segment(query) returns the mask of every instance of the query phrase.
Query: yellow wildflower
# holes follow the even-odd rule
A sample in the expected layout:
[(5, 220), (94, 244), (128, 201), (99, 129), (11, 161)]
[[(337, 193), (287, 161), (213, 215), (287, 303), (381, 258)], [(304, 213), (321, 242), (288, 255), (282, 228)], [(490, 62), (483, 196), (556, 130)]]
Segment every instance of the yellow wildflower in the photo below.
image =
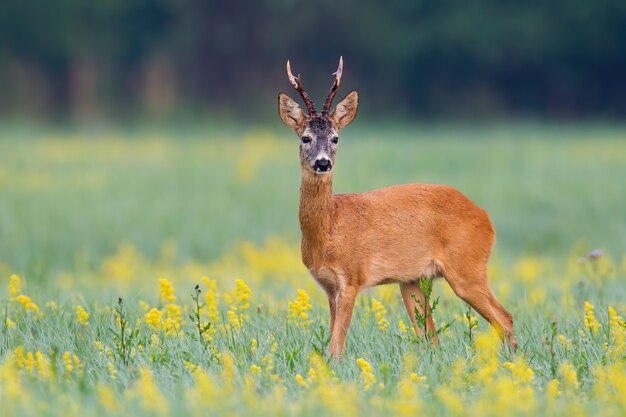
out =
[(9, 289), (9, 294), (10, 300), (13, 300), (20, 295), (21, 289), (21, 281), (20, 277), (16, 274), (12, 274), (10, 278), (8, 289)]
[(14, 300), (20, 304), (27, 310), (33, 311), (35, 313), (39, 313), (39, 308), (37, 304), (33, 303), (30, 297), (26, 295), (22, 294), (16, 297)]
[(443, 385), (436, 389), (435, 394), (436, 398), (446, 407), (450, 415), (463, 415), (465, 411), (465, 406), (463, 400), (461, 396), (446, 385)]
[(138, 303), (141, 309), (146, 312), (150, 309), (150, 307), (148, 303), (140, 299)]
[(575, 370), (572, 365), (568, 362), (563, 362), (559, 368), (559, 374), (564, 388), (569, 391), (574, 392), (578, 389), (579, 385), (577, 374)]
[(82, 306), (78, 305), (77, 305), (75, 309), (77, 319), (80, 325), (85, 327), (89, 326), (89, 319), (90, 315), (89, 314)]
[(247, 310), (250, 306), (249, 301), (251, 293), (250, 289), (243, 280), (237, 279), (235, 282), (236, 287), (235, 288), (235, 294), (237, 299), (238, 305), (238, 309), (244, 311), (242, 310)]
[(227, 351), (223, 351), (220, 356), (223, 367), (221, 375), (221, 381), (224, 387), (229, 390), (232, 390), (234, 386), (236, 374), (236, 370), (235, 361), (231, 353)]
[(99, 382), (96, 387), (96, 392), (99, 400), (106, 410), (110, 412), (116, 412), (119, 407), (119, 400), (116, 395), (113, 389), (110, 387)]
[(386, 332), (389, 324), (385, 317), (387, 311), (380, 301), (372, 298), (371, 303), (372, 310), (375, 314), (379, 327), (380, 331)]
[(261, 372), (261, 367), (257, 366), (259, 365), (252, 364), (250, 367), (250, 372), (251, 370), (252, 374), (257, 374)]
[(229, 319), (229, 323), (233, 330), (239, 330), (242, 326), (241, 322), (240, 317), (241, 316), (237, 315), (236, 310), (230, 309), (227, 313)]
[(610, 353), (613, 357), (617, 357), (621, 355), (626, 349), (626, 330), (624, 322), (613, 307), (608, 308), (609, 321), (610, 333), (613, 338)]
[(599, 329), (599, 324), (594, 315), (594, 306), (587, 301), (586, 300), (584, 304), (585, 312), (584, 325), (592, 334)]
[(159, 310), (153, 307), (144, 317), (147, 324), (154, 330), (160, 330), (163, 326), (163, 313)]
[(51, 366), (49, 361), (39, 350), (35, 354), (35, 358), (34, 367), (37, 371), (39, 375), (43, 380), (51, 376), (52, 371), (51, 370)]
[(217, 289), (217, 284), (215, 280), (211, 280), (207, 277), (203, 277), (202, 279), (204, 283), (207, 287), (205, 294), (205, 305), (204, 309), (208, 316), (210, 321), (213, 325), (219, 321), (219, 312), (218, 308), (219, 302), (219, 293)]
[(415, 383), (422, 383), (426, 381), (426, 376), (421, 376), (415, 373), (410, 373), (409, 378), (410, 376), (411, 381), (412, 381)]
[(176, 304), (167, 304), (164, 308), (166, 318), (170, 318), (175, 321), (182, 323), (182, 310), (180, 306)]
[(306, 291), (302, 289), (297, 289), (297, 299), (293, 301), (288, 301), (288, 311), (290, 315), (291, 321), (298, 324), (303, 327), (309, 326), (312, 322), (307, 313), (312, 307), (310, 302), (310, 298), (306, 292)]
[(517, 357), (514, 363), (510, 362), (505, 362), (503, 365), (504, 368), (510, 371), (513, 376), (516, 383), (526, 384), (532, 382), (534, 377), (534, 373), (532, 369), (527, 365), (522, 357)]
[(536, 405), (534, 391), (530, 385), (521, 385), (517, 384), (510, 378), (499, 378), (494, 380), (491, 384), (486, 385), (480, 396), (473, 405), (469, 415), (493, 415), (498, 416), (510, 413), (512, 415), (535, 415), (533, 412)]
[(113, 363), (114, 362), (109, 361), (107, 365), (107, 367), (108, 373), (110, 378), (114, 380), (117, 379), (117, 374), (118, 372)]
[(160, 297), (162, 301), (172, 303), (176, 300), (176, 296), (174, 295), (175, 289), (172, 283), (164, 278), (159, 279), (160, 293)]
[(568, 350), (572, 348), (572, 344), (571, 340), (567, 338), (563, 335), (559, 335), (557, 338), (558, 341), (564, 349)]
[(76, 355), (72, 355), (70, 352), (66, 351), (63, 355), (63, 361), (65, 368), (66, 377), (69, 377), (73, 373), (79, 373), (83, 370), (83, 366), (80, 360)]
[(308, 385), (304, 378), (300, 374), (296, 374), (295, 379), (296, 383), (302, 387), (304, 388), (308, 388)]
[(402, 319), (400, 319), (398, 325), (401, 332), (401, 333), (405, 334), (407, 331), (407, 329)]
[(16, 366), (21, 369), (24, 367), (25, 358), (24, 353), (24, 347), (20, 345), (14, 349), (14, 353), (15, 361)]
[(13, 320), (8, 317), (5, 320), (5, 325), (8, 329), (12, 329), (15, 328), (16, 324)]
[(546, 395), (549, 400), (555, 400), (560, 394), (560, 382), (556, 379), (552, 379), (548, 384), (546, 388)]
[(497, 355), (500, 343), (500, 341), (496, 329), (490, 329), (485, 332), (477, 334), (475, 341), (475, 345), (477, 352), (476, 363), (477, 369), (474, 375), (477, 381), (486, 384), (492, 383), (493, 375), (498, 371), (498, 362)]
[(33, 373), (35, 361), (33, 352), (27, 352), (26, 357), (24, 362), (24, 366), (26, 370), (29, 374)]
[(179, 332), (180, 326), (179, 322), (173, 319), (168, 317), (165, 321), (163, 325), (164, 331), (165, 331), (165, 335), (170, 336), (175, 336), (179, 335)]
[(100, 353), (102, 353), (103, 352), (105, 347), (104, 345), (101, 341), (95, 340), (94, 343), (95, 346)]
[(132, 389), (128, 391), (129, 397), (139, 399), (142, 408), (147, 411), (164, 414), (167, 414), (169, 410), (169, 404), (158, 388), (151, 372), (147, 368), (143, 367), (139, 371), (139, 377)]
[(200, 367), (199, 366), (187, 361), (183, 361), (185, 368), (187, 369), (193, 374), (199, 371), (200, 369)]
[(360, 376), (364, 386), (365, 391), (369, 391), (377, 382), (376, 377), (372, 371), (372, 367), (367, 361), (362, 358), (358, 358), (357, 363), (361, 371)]

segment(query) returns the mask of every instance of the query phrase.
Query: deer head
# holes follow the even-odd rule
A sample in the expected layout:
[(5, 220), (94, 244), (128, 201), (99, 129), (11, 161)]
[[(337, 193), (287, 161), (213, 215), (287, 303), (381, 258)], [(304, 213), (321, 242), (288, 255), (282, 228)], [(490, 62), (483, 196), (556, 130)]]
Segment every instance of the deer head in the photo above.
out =
[(291, 71), (289, 60), (287, 63), (287, 74), (291, 84), (301, 96), (308, 110), (308, 115), (304, 113), (298, 104), (284, 93), (279, 93), (279, 114), (281, 119), (286, 125), (294, 130), (300, 139), (300, 156), (302, 168), (317, 174), (329, 174), (333, 166), (339, 139), (339, 131), (353, 120), (357, 113), (358, 101), (358, 95), (356, 91), (350, 92), (330, 113), (330, 108), (341, 80), (343, 65), (343, 61), (340, 57), (338, 70), (334, 73), (335, 79), (328, 96), (324, 103), (321, 114), (317, 113), (313, 102), (303, 88), (300, 75), (294, 77)]

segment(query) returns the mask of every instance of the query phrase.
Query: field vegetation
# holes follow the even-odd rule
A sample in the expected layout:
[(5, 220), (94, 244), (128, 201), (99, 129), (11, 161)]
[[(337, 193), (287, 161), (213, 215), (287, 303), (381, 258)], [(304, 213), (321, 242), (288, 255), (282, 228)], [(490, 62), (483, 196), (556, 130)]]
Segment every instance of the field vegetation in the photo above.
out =
[(443, 279), (434, 282), (433, 299), (440, 298), (434, 317), (438, 326), (452, 322), (435, 348), (415, 336), (395, 284), (368, 290), (359, 297), (342, 364), (328, 359), (328, 315), (326, 298), (300, 262), (297, 213), (300, 175), (297, 138), (273, 129), (208, 128), (87, 132), (1, 128), (0, 138), (0, 405), (5, 416), (212, 415), (504, 415), (623, 416), (626, 412), (626, 193), (626, 130), (620, 126), (594, 125), (571, 126), (507, 124), (493, 127), (427, 126), (350, 127), (342, 136), (334, 174), (335, 192), (357, 192), (404, 182), (446, 183), (459, 189), (489, 211), (499, 236), (489, 270), (495, 293), (514, 317), (518, 352), (502, 346), (488, 324), (453, 294)]

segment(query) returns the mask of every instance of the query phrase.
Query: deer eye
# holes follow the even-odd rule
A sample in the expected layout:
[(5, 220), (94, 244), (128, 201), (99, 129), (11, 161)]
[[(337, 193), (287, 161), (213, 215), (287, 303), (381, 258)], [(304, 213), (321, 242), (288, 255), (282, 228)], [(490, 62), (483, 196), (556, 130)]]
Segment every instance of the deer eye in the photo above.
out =
[(301, 142), (304, 144), (309, 144), (311, 142), (311, 138), (307, 136), (303, 136), (301, 139)]
[(333, 137), (331, 140), (333, 144), (338, 144), (339, 138), (337, 137)]

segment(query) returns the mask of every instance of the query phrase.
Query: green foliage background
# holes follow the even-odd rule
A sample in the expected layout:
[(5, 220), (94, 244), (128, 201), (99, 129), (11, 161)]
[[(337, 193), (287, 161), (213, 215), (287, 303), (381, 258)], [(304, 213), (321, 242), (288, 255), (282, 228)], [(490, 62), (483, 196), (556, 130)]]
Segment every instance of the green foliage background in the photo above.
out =
[(587, 1), (583, 0), (525, 1), (383, 1), (213, 0), (156, 0), (56, 1), (4, 0), (0, 5), (0, 110), (11, 115), (88, 119), (105, 116), (148, 115), (202, 116), (207, 109), (222, 114), (236, 113), (237, 120), (265, 117), (273, 107), (277, 90), (288, 88), (283, 65), (289, 57), (316, 99), (328, 89), (331, 75), (341, 54), (346, 59), (345, 88), (359, 88), (364, 98), (362, 109), (382, 116), (518, 116), (535, 115), (552, 117), (623, 116), (626, 112), (626, 81), (622, 74), (626, 63), (626, 4), (620, 0)]

